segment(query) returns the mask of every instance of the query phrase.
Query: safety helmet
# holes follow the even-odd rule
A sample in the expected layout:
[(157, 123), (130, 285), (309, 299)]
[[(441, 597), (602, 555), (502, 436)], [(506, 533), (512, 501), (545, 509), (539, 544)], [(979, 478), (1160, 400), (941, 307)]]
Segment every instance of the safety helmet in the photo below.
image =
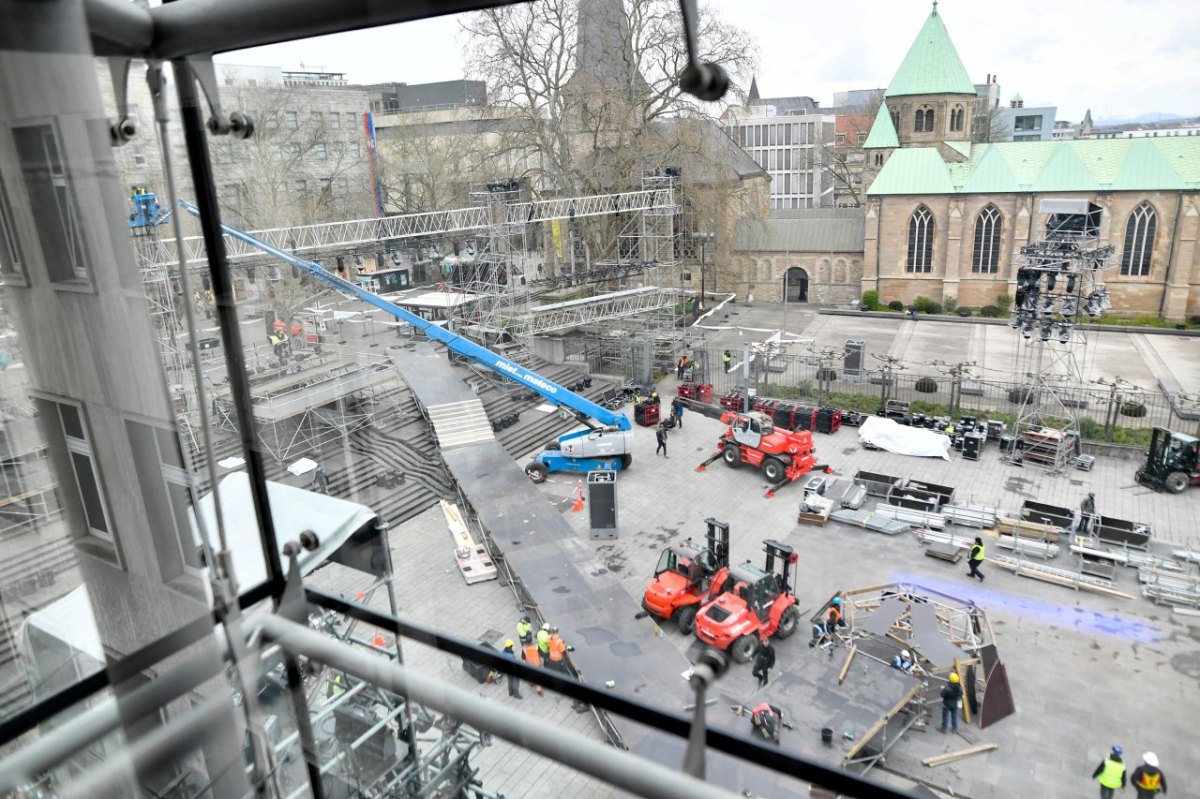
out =
[(959, 675), (955, 672), (952, 672), (949, 677), (951, 683), (959, 683), (960, 681)]
[(509, 639), (505, 641), (505, 645), (504, 645), (506, 649), (510, 649), (514, 647), (514, 641), (511, 639)]
[(1151, 752), (1148, 752), (1143, 754), (1142, 758), (1145, 763), (1150, 766), (1156, 768), (1159, 766), (1158, 760), (1155, 754)]
[(1119, 745), (1112, 745), (1112, 753), (1119, 756), (1123, 753), (1123, 748)]
[(530, 623), (531, 621), (530, 617), (527, 615), (521, 617), (521, 622), (526, 623)]
[(557, 626), (553, 626), (552, 628), (551, 626), (551, 632), (552, 634), (556, 634), (559, 632), (559, 628)]
[(836, 606), (841, 606), (842, 604), (842, 599), (839, 597), (835, 597), (833, 600), (833, 605)]
[(549, 624), (547, 623), (543, 623), (542, 628), (542, 630), (549, 631), (551, 629)]
[(908, 649), (901, 651), (901, 657), (905, 659), (911, 659), (911, 654)]

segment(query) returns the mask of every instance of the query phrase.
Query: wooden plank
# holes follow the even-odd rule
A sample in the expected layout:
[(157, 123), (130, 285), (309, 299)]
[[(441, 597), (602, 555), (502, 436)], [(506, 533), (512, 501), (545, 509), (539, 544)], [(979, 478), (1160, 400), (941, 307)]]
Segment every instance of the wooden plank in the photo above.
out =
[(958, 675), (960, 686), (963, 686), (962, 715), (965, 724), (970, 724), (972, 720), (971, 717), (970, 704), (966, 697), (966, 683), (964, 677), (963, 670), (957, 657), (954, 661), (953, 672)]
[(449, 531), (454, 542), (454, 557), (459, 570), (467, 584), (470, 585), (498, 578), (498, 571), (486, 548), (475, 542), (456, 504), (440, 499), (439, 503)]
[(1057, 543), (1061, 528), (1051, 525), (1019, 519), (1003, 517), (997, 519), (997, 527), (998, 532), (1043, 540), (1050, 543)]
[(922, 686), (918, 684), (913, 686), (909, 693), (894, 706), (861, 737), (843, 758), (843, 763), (856, 757), (889, 721), (915, 697)]
[(839, 674), (838, 681), (839, 686), (843, 683), (852, 662), (858, 650), (858, 644), (853, 644), (847, 656), (844, 664)]
[(923, 759), (922, 762), (926, 767), (934, 767), (946, 764), (963, 758), (1000, 748), (996, 742), (981, 744), (941, 755)]

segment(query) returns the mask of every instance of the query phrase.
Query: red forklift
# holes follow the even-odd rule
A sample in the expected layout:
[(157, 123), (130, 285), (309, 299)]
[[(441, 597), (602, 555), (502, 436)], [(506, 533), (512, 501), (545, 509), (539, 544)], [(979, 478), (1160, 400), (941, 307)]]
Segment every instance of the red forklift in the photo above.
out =
[(717, 453), (698, 466), (696, 471), (704, 471), (708, 465), (719, 458), (733, 469), (745, 464), (759, 468), (769, 484), (766, 496), (771, 497), (779, 487), (796, 480), (813, 470), (832, 471), (828, 467), (816, 465), (812, 434), (808, 430), (794, 431), (776, 427), (770, 416), (758, 411), (743, 412), (726, 412), (719, 420), (728, 427), (717, 443)]
[(1158, 490), (1165, 490), (1171, 493), (1180, 493), (1190, 486), (1200, 485), (1200, 439), (1156, 426), (1153, 431), (1150, 445), (1145, 463), (1135, 474), (1136, 481)]
[(729, 653), (735, 662), (748, 663), (758, 651), (760, 637), (775, 636), (785, 640), (795, 632), (799, 623), (799, 616), (790, 580), (792, 567), (798, 562), (798, 556), (792, 548), (773, 539), (764, 540), (765, 570), (748, 561), (720, 571), (713, 579), (710, 594), (716, 598), (705, 604), (696, 617), (695, 632), (700, 641)]
[(706, 534), (707, 548), (700, 549), (689, 539), (664, 549), (660, 556), (653, 578), (647, 585), (642, 604), (645, 611), (662, 622), (674, 618), (680, 632), (688, 636), (693, 632), (696, 615), (702, 603), (708, 596), (713, 577), (728, 566), (729, 550), (729, 524), (708, 517)]

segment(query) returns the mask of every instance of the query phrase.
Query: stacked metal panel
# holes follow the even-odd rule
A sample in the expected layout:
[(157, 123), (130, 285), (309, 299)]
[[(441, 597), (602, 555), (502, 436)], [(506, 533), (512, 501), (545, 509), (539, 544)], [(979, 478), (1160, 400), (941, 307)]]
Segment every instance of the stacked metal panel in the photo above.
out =
[(876, 514), (913, 526), (922, 526), (940, 530), (944, 528), (947, 520), (943, 514), (939, 513), (921, 511), (895, 506), (884, 503), (877, 503), (875, 507)]
[(1176, 574), (1166, 574), (1156, 569), (1145, 567), (1139, 569), (1139, 580), (1142, 584), (1142, 594), (1157, 604), (1165, 604), (1193, 608), (1200, 607), (1200, 578)]
[(980, 506), (966, 506), (946, 505), (940, 510), (948, 522), (966, 527), (988, 529), (996, 527), (998, 514), (995, 508)]
[(834, 511), (831, 515), (830, 519), (888, 535), (895, 535), (910, 530), (910, 525), (896, 521), (885, 516), (861, 510), (842, 509)]

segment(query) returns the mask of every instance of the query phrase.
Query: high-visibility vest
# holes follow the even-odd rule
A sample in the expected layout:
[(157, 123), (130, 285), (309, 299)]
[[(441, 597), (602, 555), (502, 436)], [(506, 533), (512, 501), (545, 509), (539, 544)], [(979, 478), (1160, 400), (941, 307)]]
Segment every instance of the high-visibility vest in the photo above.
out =
[(1158, 772), (1153, 774), (1143, 771), (1134, 786), (1140, 790), (1157, 792), (1161, 786), (1162, 773)]
[(550, 637), (548, 645), (549, 647), (549, 657), (552, 662), (561, 662), (565, 656), (566, 648), (565, 642), (559, 634), (555, 634)]
[(532, 624), (528, 622), (518, 622), (517, 627), (518, 636), (521, 641), (526, 641), (530, 638), (532, 630)]
[(839, 606), (830, 606), (826, 613), (826, 622), (830, 625), (836, 625), (841, 619), (841, 612)]
[(531, 643), (523, 646), (523, 655), (526, 662), (533, 666), (540, 667), (542, 664), (541, 657), (536, 644)]
[(722, 361), (727, 364), (732, 360), (731, 355), (727, 352), (722, 354)]
[(985, 547), (981, 544), (975, 544), (970, 551), (970, 559), (974, 561), (983, 561), (985, 558)]
[(548, 653), (549, 647), (550, 633), (546, 630), (539, 630), (536, 637), (538, 650), (543, 654)]
[(1104, 767), (1098, 778), (1099, 783), (1106, 788), (1114, 789), (1118, 789), (1122, 787), (1123, 776), (1125, 771), (1125, 765), (1123, 762), (1114, 760), (1110, 758), (1106, 758), (1103, 765)]

